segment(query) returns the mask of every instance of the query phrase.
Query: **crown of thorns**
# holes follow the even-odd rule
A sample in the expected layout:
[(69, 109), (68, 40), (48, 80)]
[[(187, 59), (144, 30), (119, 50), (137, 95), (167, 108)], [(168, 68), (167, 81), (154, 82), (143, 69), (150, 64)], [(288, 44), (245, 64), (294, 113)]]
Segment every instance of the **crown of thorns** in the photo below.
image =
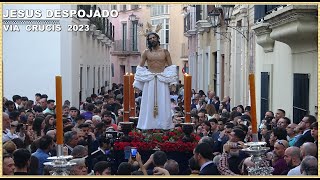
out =
[(162, 23), (157, 25), (155, 28), (155, 30), (153, 31), (153, 27), (148, 21), (147, 23), (146, 27), (147, 26), (144, 32), (142, 31), (139, 32), (139, 34), (145, 36), (146, 38), (148, 34), (153, 32), (155, 33), (158, 33), (162, 28)]

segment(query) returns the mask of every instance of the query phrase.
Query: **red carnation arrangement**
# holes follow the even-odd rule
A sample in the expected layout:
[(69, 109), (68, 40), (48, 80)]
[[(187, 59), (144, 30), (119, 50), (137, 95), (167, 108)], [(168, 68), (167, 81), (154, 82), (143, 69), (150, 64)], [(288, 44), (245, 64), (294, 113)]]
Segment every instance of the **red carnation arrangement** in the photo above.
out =
[(195, 134), (191, 134), (191, 136), (193, 140), (192, 142), (183, 142), (182, 139), (184, 135), (184, 134), (181, 129), (177, 129), (168, 131), (158, 130), (150, 130), (144, 131), (142, 132), (138, 130), (134, 130), (130, 132), (129, 131), (129, 136), (133, 138), (131, 142), (120, 142), (118, 141), (114, 143), (114, 149), (117, 150), (123, 150), (127, 146), (136, 147), (141, 151), (146, 151), (150, 150), (159, 149), (162, 151), (167, 152), (175, 151), (176, 152), (183, 152), (190, 151), (192, 152), (195, 147), (200, 139), (200, 136), (199, 136)]

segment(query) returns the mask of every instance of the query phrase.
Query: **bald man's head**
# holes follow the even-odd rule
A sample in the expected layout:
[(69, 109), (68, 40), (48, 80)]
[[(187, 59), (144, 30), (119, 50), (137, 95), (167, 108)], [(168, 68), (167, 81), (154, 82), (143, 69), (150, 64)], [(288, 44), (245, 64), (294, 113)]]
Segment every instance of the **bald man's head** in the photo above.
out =
[(170, 175), (178, 175), (179, 173), (179, 164), (174, 160), (171, 159), (169, 160), (164, 164), (164, 168), (169, 171)]
[(289, 167), (295, 167), (299, 165), (301, 161), (300, 158), (300, 148), (293, 146), (294, 147), (290, 147), (285, 150), (284, 159)]
[(316, 158), (312, 156), (307, 156), (302, 160), (301, 164), (300, 169), (301, 174), (304, 175), (318, 175), (318, 163)]
[(311, 156), (317, 157), (318, 156), (317, 153), (318, 152), (316, 144), (309, 142), (307, 142), (303, 144), (300, 148), (301, 153), (301, 157), (302, 159), (306, 156), (310, 155)]

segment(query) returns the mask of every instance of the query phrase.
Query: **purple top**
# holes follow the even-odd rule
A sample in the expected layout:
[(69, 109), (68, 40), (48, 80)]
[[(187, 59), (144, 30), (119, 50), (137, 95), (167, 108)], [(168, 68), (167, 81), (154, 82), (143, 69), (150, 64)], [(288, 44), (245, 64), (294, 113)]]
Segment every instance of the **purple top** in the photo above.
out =
[(275, 163), (273, 167), (274, 168), (273, 175), (281, 175), (282, 173), (282, 172), (290, 170), (289, 169), (289, 168), (286, 163), (286, 162), (283, 157), (280, 157)]
[(91, 120), (93, 115), (93, 113), (88, 111), (81, 114), (82, 115), (85, 117), (85, 120)]

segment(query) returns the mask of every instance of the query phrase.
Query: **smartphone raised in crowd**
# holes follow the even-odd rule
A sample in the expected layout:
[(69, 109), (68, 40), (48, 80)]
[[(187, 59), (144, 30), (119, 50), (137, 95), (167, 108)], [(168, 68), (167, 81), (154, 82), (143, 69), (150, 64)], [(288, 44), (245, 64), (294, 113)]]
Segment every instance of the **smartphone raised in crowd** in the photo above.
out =
[(130, 146), (126, 146), (124, 149), (124, 151), (125, 159), (128, 160), (130, 158), (131, 154), (131, 147)]
[(137, 150), (137, 148), (136, 147), (132, 147), (131, 150), (131, 158), (136, 158)]

